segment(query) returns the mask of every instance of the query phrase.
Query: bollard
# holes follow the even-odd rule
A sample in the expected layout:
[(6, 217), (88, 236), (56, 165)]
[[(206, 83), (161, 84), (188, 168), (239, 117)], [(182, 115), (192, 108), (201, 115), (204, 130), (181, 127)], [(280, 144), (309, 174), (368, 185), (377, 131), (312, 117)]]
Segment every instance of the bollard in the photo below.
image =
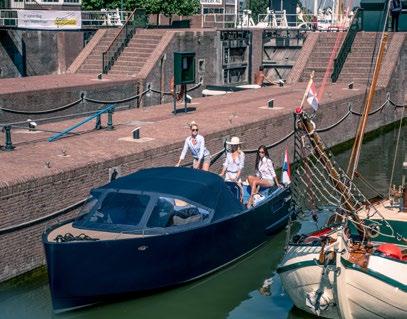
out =
[(102, 129), (101, 121), (101, 117), (102, 116), (98, 115), (97, 114), (96, 119), (95, 129), (98, 130)]
[(4, 126), (5, 136), (5, 145), (3, 149), (6, 151), (11, 151), (15, 149), (15, 148), (12, 143), (11, 138), (11, 126)]
[(112, 109), (109, 109), (107, 113), (108, 113), (107, 126), (107, 130), (112, 130), (114, 129), (113, 122), (113, 116), (114, 108), (110, 108)]

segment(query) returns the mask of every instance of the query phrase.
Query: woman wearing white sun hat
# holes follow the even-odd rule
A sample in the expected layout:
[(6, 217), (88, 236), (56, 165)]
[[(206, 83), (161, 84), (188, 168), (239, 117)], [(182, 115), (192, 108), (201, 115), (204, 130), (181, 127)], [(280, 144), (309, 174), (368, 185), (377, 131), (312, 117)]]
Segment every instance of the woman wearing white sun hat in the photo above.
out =
[(245, 156), (244, 152), (240, 148), (241, 142), (239, 137), (234, 136), (230, 140), (225, 143), (230, 146), (230, 152), (226, 152), (226, 158), (223, 164), (223, 168), (219, 176), (225, 176), (225, 181), (229, 181), (238, 182), (240, 178), (242, 170), (244, 167)]

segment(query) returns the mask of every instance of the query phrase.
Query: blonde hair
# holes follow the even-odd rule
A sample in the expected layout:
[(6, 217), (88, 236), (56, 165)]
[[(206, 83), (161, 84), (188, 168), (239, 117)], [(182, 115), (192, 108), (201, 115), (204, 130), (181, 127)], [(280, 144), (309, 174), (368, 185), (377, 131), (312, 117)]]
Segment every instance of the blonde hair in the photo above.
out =
[(189, 128), (192, 129), (192, 127), (197, 126), (195, 127), (199, 128), (197, 123), (195, 121), (191, 121), (189, 124)]

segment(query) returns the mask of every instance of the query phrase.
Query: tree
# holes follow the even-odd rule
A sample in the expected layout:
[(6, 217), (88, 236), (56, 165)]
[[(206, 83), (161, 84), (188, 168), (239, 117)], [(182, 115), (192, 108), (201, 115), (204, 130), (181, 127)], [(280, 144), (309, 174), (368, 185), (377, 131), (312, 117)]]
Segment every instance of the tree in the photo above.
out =
[(170, 19), (170, 24), (171, 22), (172, 15), (193, 15), (199, 11), (200, 1), (198, 0), (169, 0), (165, 1), (159, 0), (140, 0), (141, 7), (146, 9), (147, 13), (154, 14), (163, 14)]
[(249, 8), (252, 12), (252, 17), (255, 23), (259, 22), (258, 21), (258, 15), (261, 14), (265, 14), (267, 13), (267, 9), (269, 6), (269, 0), (250, 0), (248, 6), (248, 10)]
[(121, 9), (121, 6), (123, 2), (123, 10), (132, 11), (136, 8), (141, 7), (142, 7), (142, 2), (145, 2), (142, 0), (83, 0), (82, 3), (82, 9), (85, 10), (99, 10), (103, 8), (108, 9), (115, 9), (117, 8)]

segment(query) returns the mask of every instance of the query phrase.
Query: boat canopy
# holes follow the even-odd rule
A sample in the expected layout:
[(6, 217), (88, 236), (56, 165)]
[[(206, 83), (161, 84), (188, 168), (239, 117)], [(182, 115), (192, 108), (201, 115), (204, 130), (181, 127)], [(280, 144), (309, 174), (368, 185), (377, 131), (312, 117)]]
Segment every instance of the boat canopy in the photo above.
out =
[(171, 167), (160, 167), (156, 168), (143, 169), (123, 177), (121, 177), (99, 188), (95, 189), (95, 191), (107, 189), (130, 190), (141, 192), (145, 192), (163, 194), (186, 199), (215, 211), (213, 220), (215, 220), (241, 212), (243, 207), (239, 200), (233, 194), (225, 183), (223, 179), (216, 174), (209, 172), (189, 168)]

